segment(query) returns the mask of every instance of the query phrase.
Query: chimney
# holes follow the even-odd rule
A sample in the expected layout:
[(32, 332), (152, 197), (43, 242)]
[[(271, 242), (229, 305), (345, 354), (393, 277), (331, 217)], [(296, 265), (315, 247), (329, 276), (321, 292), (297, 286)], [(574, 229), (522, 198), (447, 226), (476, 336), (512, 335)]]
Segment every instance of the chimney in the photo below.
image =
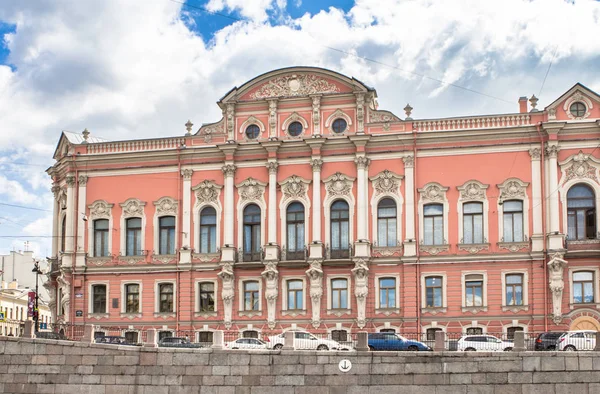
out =
[(518, 101), (519, 103), (519, 113), (527, 113), (528, 111), (528, 98), (525, 96), (521, 97), (520, 97)]

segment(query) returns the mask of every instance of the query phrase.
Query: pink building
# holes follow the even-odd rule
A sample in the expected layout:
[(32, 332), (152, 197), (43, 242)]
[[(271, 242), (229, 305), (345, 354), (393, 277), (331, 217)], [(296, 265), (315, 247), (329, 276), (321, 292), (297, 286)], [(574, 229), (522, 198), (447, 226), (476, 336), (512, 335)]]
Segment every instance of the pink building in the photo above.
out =
[(116, 142), (100, 140), (85, 130), (81, 135), (63, 132), (55, 152), (55, 165), (47, 171), (53, 180), (55, 193), (52, 292), (51, 301), (56, 321), (124, 326), (133, 331), (151, 327), (164, 331), (193, 329), (201, 340), (217, 329), (261, 332), (303, 328), (319, 332), (355, 332), (362, 329), (416, 333), (481, 331), (486, 332), (539, 331), (585, 328), (600, 329), (600, 216), (595, 212), (600, 204), (600, 96), (579, 83), (543, 110), (536, 109), (537, 98), (520, 97), (518, 113), (424, 120), (412, 119), (409, 104), (403, 117), (378, 109), (376, 91), (362, 82), (328, 70), (308, 67), (293, 67), (265, 73), (228, 92), (218, 103), (224, 118), (193, 131), (190, 121), (185, 136)]

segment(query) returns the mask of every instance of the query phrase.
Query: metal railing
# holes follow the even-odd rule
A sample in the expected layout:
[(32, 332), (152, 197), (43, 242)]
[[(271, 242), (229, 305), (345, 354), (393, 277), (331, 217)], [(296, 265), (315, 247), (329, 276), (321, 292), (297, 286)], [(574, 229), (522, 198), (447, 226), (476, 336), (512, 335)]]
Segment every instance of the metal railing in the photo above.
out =
[(281, 260), (288, 261), (307, 261), (308, 257), (308, 250), (306, 246), (302, 249), (298, 250), (299, 249), (291, 249), (283, 245), (281, 252)]

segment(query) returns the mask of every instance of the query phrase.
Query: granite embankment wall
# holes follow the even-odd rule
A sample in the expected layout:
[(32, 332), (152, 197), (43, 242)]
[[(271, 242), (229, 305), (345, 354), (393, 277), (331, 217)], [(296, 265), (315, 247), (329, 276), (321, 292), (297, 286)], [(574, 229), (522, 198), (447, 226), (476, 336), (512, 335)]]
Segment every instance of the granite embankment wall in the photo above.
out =
[[(524, 394), (585, 394), (600, 393), (600, 352), (560, 353), (513, 352), (485, 353), (433, 352), (428, 353), (364, 352), (341, 353), (286, 351), (229, 351), (205, 349), (166, 349), (131, 347), (0, 337), (0, 393), (100, 393), (104, 394), (245, 393), (336, 393), (383, 394), (388, 393), (433, 394), (470, 393), (493, 394), (509, 393)], [(339, 361), (347, 359), (353, 364), (348, 372), (340, 372)]]

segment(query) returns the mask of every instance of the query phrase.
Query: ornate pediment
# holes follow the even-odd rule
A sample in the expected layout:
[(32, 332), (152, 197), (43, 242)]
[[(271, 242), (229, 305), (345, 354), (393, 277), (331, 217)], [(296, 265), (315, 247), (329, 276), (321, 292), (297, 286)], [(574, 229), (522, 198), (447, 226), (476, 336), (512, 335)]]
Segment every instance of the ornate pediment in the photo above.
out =
[(478, 181), (472, 180), (468, 181), (462, 186), (457, 187), (460, 193), (460, 201), (482, 201), (486, 199), (486, 189), (489, 187)]
[(380, 123), (399, 122), (402, 120), (389, 111), (379, 110), (372, 110), (370, 111), (369, 112), (369, 122), (372, 123)]
[(308, 187), (310, 181), (296, 175), (292, 175), (281, 182), (279, 182), (283, 194), (285, 199), (305, 199), (307, 195)]
[(214, 182), (209, 180), (204, 180), (197, 185), (191, 188), (195, 192), (196, 198), (196, 205), (214, 202), (218, 201), (219, 196), (222, 186), (218, 185)]
[(385, 194), (390, 193), (398, 195), (399, 191), (400, 184), (403, 177), (392, 172), (388, 170), (384, 170), (375, 176), (368, 179), (370, 179), (377, 194)]
[(520, 179), (514, 178), (509, 178), (501, 184), (497, 185), (500, 191), (499, 202), (503, 202), (507, 200), (516, 199), (526, 199), (526, 189), (529, 183), (521, 181)]
[(305, 96), (317, 94), (321, 94), (340, 93), (339, 87), (327, 80), (315, 74), (288, 74), (276, 77), (269, 80), (249, 95), (251, 99), (258, 99), (301, 96)]
[(434, 202), (444, 202), (446, 199), (446, 193), (449, 187), (444, 187), (438, 183), (433, 182), (426, 185), (422, 188), (418, 190), (420, 194), (423, 203)]
[(136, 217), (140, 217), (144, 215), (144, 206), (147, 204), (136, 198), (131, 198), (120, 204), (122, 208), (123, 212), (123, 217), (125, 218)]
[(327, 178), (322, 181), (325, 183), (327, 192), (330, 197), (339, 196), (346, 196), (351, 194), (354, 178), (345, 175), (337, 171), (336, 173)]
[(563, 169), (563, 173), (562, 184), (563, 184), (573, 179), (582, 179), (586, 178), (594, 180), (598, 182), (597, 170), (600, 168), (600, 162), (593, 156), (584, 153), (580, 150), (578, 154), (570, 157), (566, 160), (560, 163), (560, 164)]
[(90, 213), (90, 220), (99, 219), (109, 219), (111, 215), (111, 210), (114, 204), (110, 204), (104, 200), (98, 200), (88, 206)]
[(201, 135), (206, 143), (208, 143), (212, 141), (213, 136), (223, 136), (226, 134), (225, 127), (225, 123), (223, 118), (222, 120), (216, 123), (204, 125), (200, 128), (196, 135)]
[(177, 213), (177, 208), (178, 204), (176, 200), (170, 197), (163, 197), (153, 203), (156, 207), (156, 214), (160, 216), (170, 215), (175, 216)]
[(238, 188), (238, 192), (242, 201), (255, 201), (262, 200), (264, 194), (265, 188), (267, 184), (250, 177), (236, 186)]

